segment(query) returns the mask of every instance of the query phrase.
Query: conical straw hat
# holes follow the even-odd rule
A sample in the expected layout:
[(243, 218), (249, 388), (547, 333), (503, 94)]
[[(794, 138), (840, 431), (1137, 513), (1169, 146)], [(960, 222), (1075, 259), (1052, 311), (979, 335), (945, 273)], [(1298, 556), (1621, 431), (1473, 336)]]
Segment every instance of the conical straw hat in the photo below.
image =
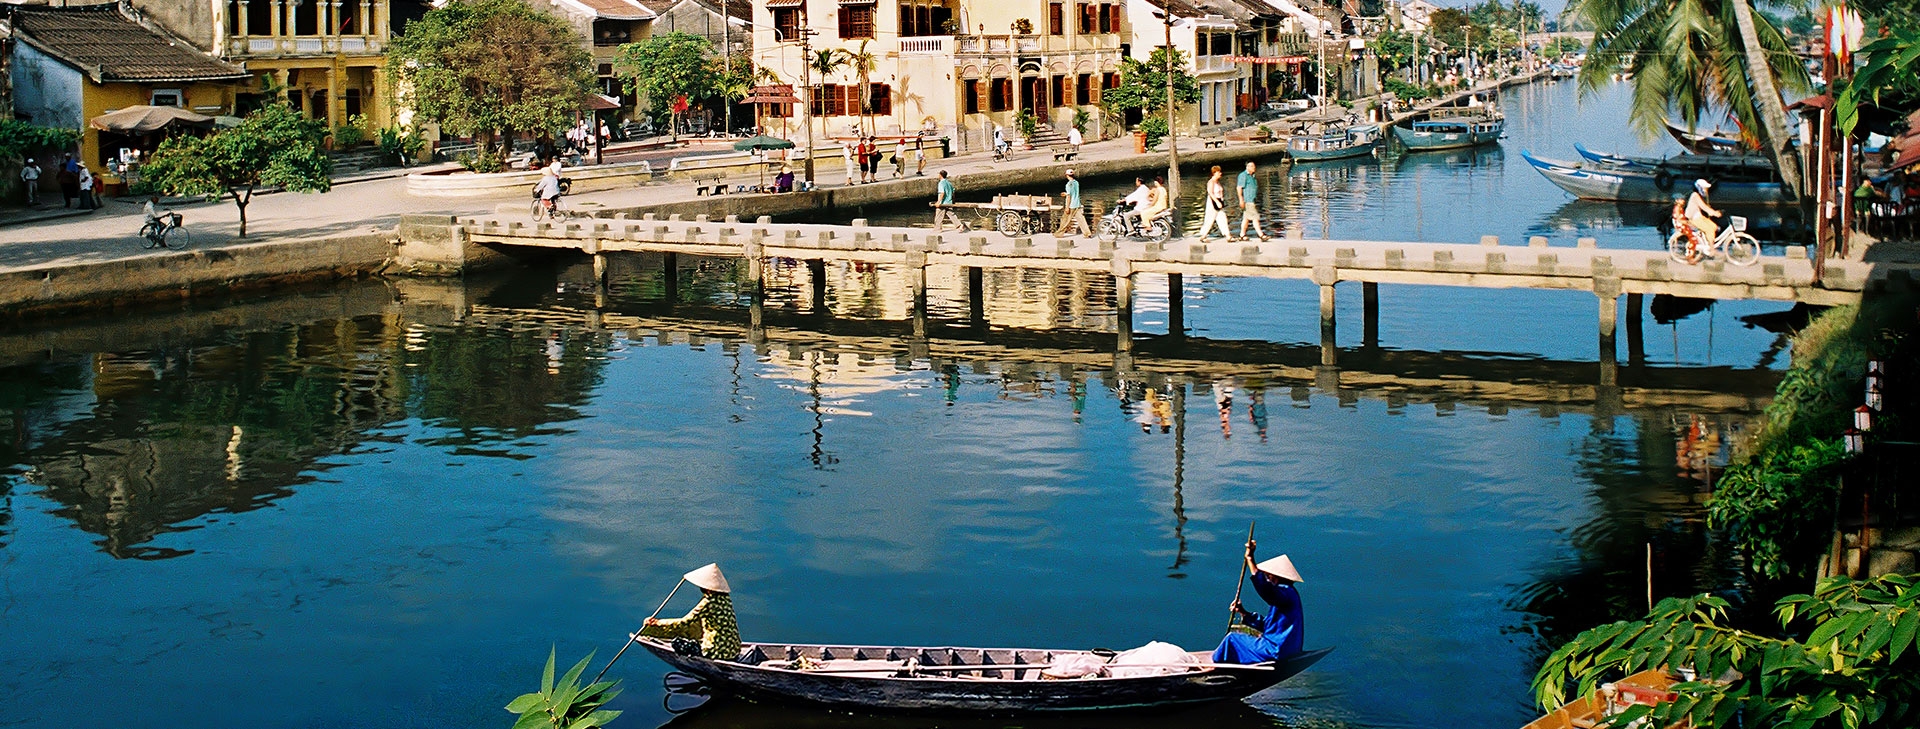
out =
[(683, 576), (686, 581), (705, 590), (722, 593), (730, 593), (730, 586), (716, 563), (712, 563), (689, 572)]
[(1288, 557), (1284, 554), (1259, 563), (1255, 568), (1262, 572), (1287, 580), (1294, 583), (1303, 583), (1304, 581)]

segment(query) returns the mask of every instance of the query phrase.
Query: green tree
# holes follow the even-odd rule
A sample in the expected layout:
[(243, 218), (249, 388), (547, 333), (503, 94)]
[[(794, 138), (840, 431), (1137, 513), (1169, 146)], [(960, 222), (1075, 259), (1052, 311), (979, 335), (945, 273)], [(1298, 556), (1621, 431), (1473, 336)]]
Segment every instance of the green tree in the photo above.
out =
[(1187, 72), (1184, 57), (1179, 51), (1160, 47), (1144, 62), (1130, 57), (1121, 59), (1120, 86), (1102, 91), (1101, 103), (1111, 114), (1137, 110), (1149, 115), (1162, 112), (1167, 102), (1167, 69), (1172, 69), (1175, 102), (1182, 105), (1196, 103), (1200, 97), (1197, 80)]
[(566, 126), (582, 107), (591, 85), (591, 58), (582, 39), (567, 23), (520, 0), (453, 0), (407, 24), (405, 31), (391, 42), (386, 61), (401, 106), (410, 106), (421, 120), (434, 122), (452, 134), (476, 136), (488, 153), (497, 139), (510, 146), (518, 131), (548, 131)]
[(868, 133), (872, 133), (873, 121), (872, 123), (871, 75), (877, 68), (877, 58), (867, 50), (867, 41), (863, 40), (857, 51), (845, 52), (848, 66), (859, 80), (861, 114)]
[(1613, 622), (1584, 632), (1549, 656), (1533, 680), (1537, 700), (1547, 710), (1589, 693), (1601, 682), (1644, 670), (1670, 667), (1694, 670), (1700, 679), (1673, 685), (1675, 699), (1652, 707), (1638, 706), (1610, 718), (1607, 727), (1628, 727), (1651, 715), (1651, 726), (1671, 726), (1688, 719), (1693, 727), (1789, 727), (1795, 729), (1871, 729), (1915, 726), (1920, 720), (1920, 657), (1914, 642), (1920, 631), (1920, 575), (1892, 575), (1860, 582), (1843, 576), (1821, 580), (1812, 595), (1792, 595), (1775, 602), (1780, 634), (1755, 633), (1728, 625), (1728, 601), (1708, 595), (1662, 600), (1645, 620)]
[(76, 130), (40, 126), (10, 118), (0, 120), (0, 160), (12, 161), (21, 159), (45, 149), (72, 149), (80, 141), (80, 132)]
[(1835, 107), (1836, 119), (1843, 133), (1851, 134), (1858, 122), (1859, 107), (1865, 104), (1893, 104), (1897, 108), (1910, 108), (1920, 101), (1920, 25), (1909, 25), (1895, 29), (1889, 26), (1889, 34), (1864, 46), (1858, 54), (1863, 61), (1852, 78), (1835, 84), (1838, 94)]
[(239, 237), (246, 237), (247, 208), (255, 191), (261, 186), (273, 186), (289, 192), (325, 192), (330, 189), (332, 163), (321, 147), (327, 132), (323, 121), (308, 118), (281, 103), (254, 110), (236, 126), (199, 137), (177, 136), (162, 143), (141, 169), (140, 190), (146, 192), (186, 195), (229, 196), (239, 209)]
[(624, 78), (628, 89), (645, 97), (654, 116), (668, 114), (670, 121), (670, 132), (677, 133), (679, 112), (674, 107), (674, 102), (683, 97), (693, 101), (719, 94), (722, 79), (711, 57), (712, 43), (704, 37), (677, 31), (621, 46), (614, 64), (615, 72)]

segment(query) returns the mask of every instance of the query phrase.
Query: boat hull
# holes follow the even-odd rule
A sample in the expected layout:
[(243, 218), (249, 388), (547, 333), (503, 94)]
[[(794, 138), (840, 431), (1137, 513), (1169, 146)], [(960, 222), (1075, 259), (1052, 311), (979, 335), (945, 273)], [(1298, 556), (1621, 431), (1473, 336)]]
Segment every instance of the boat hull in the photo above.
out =
[(1334, 149), (1308, 150), (1289, 148), (1288, 155), (1299, 162), (1314, 162), (1362, 157), (1371, 155), (1378, 145), (1378, 141)]
[[(648, 638), (637, 642), (677, 670), (703, 680), (712, 690), (752, 700), (808, 704), (845, 710), (987, 714), (992, 715), (1126, 710), (1240, 699), (1271, 687), (1310, 667), (1332, 649), (1307, 652), (1273, 663), (1242, 667), (1214, 667), (1157, 676), (1039, 680), (1035, 671), (983, 668), (970, 677), (898, 676), (886, 674), (850, 675), (770, 667), (677, 654), (667, 645)], [(830, 646), (748, 645), (743, 648), (743, 655), (760, 651), (767, 655), (899, 655), (932, 657), (925, 665), (941, 665), (940, 656), (1002, 655), (995, 662), (1010, 666), (1020, 657), (1047, 654), (1044, 650)]]
[(1498, 128), (1488, 131), (1465, 131), (1456, 133), (1419, 131), (1405, 127), (1395, 126), (1392, 131), (1397, 141), (1412, 151), (1423, 151), (1453, 149), (1476, 146), (1495, 142), (1500, 138), (1502, 131)]
[[(1661, 175), (1614, 167), (1595, 168), (1580, 164), (1545, 159), (1523, 152), (1523, 157), (1550, 182), (1581, 199), (1623, 202), (1668, 203), (1691, 190), (1698, 176), (1683, 170)], [(1788, 203), (1785, 187), (1777, 182), (1715, 182), (1711, 198), (1716, 205), (1733, 204), (1777, 205)]]

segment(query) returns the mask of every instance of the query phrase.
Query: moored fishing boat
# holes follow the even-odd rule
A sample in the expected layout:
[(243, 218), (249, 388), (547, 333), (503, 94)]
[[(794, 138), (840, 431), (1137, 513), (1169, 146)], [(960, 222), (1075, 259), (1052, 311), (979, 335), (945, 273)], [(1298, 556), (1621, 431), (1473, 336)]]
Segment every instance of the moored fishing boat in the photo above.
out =
[(1298, 161), (1309, 162), (1357, 157), (1369, 155), (1376, 149), (1382, 137), (1380, 128), (1376, 125), (1335, 126), (1317, 135), (1293, 135), (1288, 138), (1288, 155)]
[(1706, 133), (1685, 129), (1668, 120), (1665, 125), (1670, 136), (1689, 151), (1698, 154), (1738, 154), (1744, 152), (1746, 147), (1735, 135), (1717, 130)]
[(1707, 179), (1713, 183), (1712, 199), (1715, 204), (1783, 204), (1788, 202), (1787, 190), (1776, 180), (1735, 180), (1737, 170), (1730, 168), (1715, 169), (1685, 166), (1663, 166), (1654, 170), (1560, 161), (1537, 157), (1523, 150), (1522, 157), (1553, 184), (1581, 199), (1626, 202), (1667, 203), (1691, 190), (1697, 179)]
[(1497, 141), (1501, 137), (1504, 127), (1504, 119), (1497, 115), (1437, 118), (1413, 122), (1410, 127), (1395, 126), (1391, 128), (1396, 139), (1411, 151), (1442, 150), (1476, 146)]
[(1271, 662), (1247, 665), (1209, 663), (1209, 652), (1183, 652), (1188, 659), (1150, 664), (1120, 662), (1112, 651), (883, 646), (743, 644), (738, 661), (724, 661), (676, 652), (669, 643), (640, 636), (635, 641), (680, 672), (697, 678), (713, 691), (758, 700), (805, 703), (850, 710), (915, 711), (992, 714), (1132, 709), (1241, 699), (1285, 681), (1324, 658), (1331, 648), (1309, 651)]

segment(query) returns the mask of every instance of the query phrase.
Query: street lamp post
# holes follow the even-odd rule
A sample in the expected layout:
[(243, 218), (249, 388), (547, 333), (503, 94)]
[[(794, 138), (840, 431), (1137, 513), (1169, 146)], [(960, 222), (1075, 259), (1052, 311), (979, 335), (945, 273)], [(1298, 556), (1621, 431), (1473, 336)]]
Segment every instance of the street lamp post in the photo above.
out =
[(1175, 116), (1175, 89), (1174, 76), (1176, 55), (1171, 40), (1171, 29), (1174, 23), (1169, 0), (1163, 0), (1163, 19), (1165, 35), (1166, 60), (1165, 69), (1166, 91), (1166, 114), (1168, 127), (1167, 142), (1169, 150), (1168, 171), (1166, 177), (1166, 185), (1168, 200), (1174, 199), (1178, 195), (1179, 175), (1177, 144), (1177, 130)]
[(810, 79), (811, 58), (810, 39), (812, 32), (811, 28), (803, 27), (797, 31), (801, 38), (802, 52), (803, 86), (805, 92), (801, 95), (803, 107), (803, 123), (805, 130), (806, 148), (803, 166), (806, 181), (811, 188), (815, 180), (815, 153), (813, 137), (811, 107), (814, 94)]

